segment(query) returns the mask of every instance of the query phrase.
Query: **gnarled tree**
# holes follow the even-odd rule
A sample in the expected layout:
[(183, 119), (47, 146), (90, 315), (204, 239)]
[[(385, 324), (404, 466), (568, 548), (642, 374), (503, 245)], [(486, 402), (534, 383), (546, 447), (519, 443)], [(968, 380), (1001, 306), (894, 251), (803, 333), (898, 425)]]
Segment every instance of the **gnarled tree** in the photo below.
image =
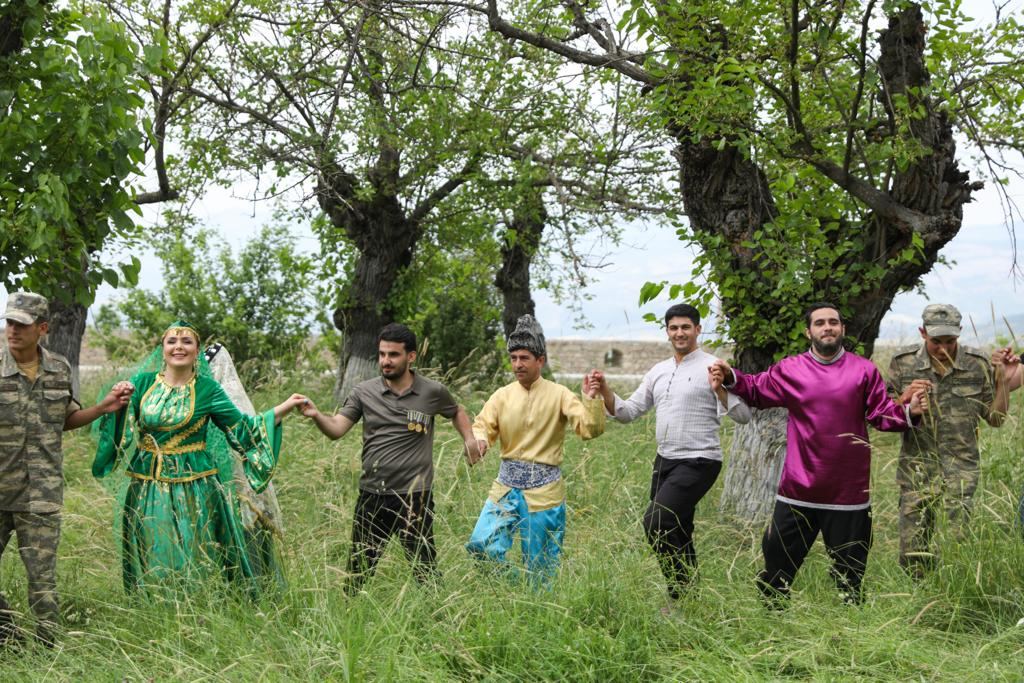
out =
[[(1021, 35), (1014, 22), (997, 20), (991, 28), (964, 30), (957, 3), (931, 5), (931, 30), (920, 5), (909, 3), (844, 2), (732, 3), (719, 1), (630, 3), (619, 17), (602, 16), (593, 6), (569, 0), (547, 3), (529, 19), (511, 20), (494, 0), (477, 9), (486, 13), (492, 30), (548, 50), (574, 62), (617, 71), (637, 81), (664, 130), (675, 140), (687, 239), (702, 248), (692, 280), (681, 288), (705, 307), (717, 293), (739, 368), (759, 372), (782, 355), (803, 349), (801, 310), (810, 300), (834, 300), (847, 316), (847, 335), (867, 355), (872, 351), (882, 317), (899, 291), (916, 285), (962, 226), (964, 206), (981, 184), (960, 167), (956, 134), (978, 146), (998, 174), (1001, 150), (1020, 150)], [(784, 449), (784, 415), (765, 410), (736, 435), (722, 506), (747, 517), (759, 516), (769, 507)], [(649, 286), (648, 297), (661, 289)]]

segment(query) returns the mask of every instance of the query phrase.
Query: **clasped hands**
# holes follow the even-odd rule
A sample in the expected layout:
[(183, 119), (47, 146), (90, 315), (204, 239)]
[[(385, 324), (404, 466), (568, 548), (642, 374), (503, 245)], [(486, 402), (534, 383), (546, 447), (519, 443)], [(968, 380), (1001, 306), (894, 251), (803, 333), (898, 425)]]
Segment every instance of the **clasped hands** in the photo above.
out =
[(110, 390), (100, 403), (100, 414), (107, 414), (115, 412), (128, 405), (134, 392), (135, 388), (131, 381), (123, 380), (114, 384)]

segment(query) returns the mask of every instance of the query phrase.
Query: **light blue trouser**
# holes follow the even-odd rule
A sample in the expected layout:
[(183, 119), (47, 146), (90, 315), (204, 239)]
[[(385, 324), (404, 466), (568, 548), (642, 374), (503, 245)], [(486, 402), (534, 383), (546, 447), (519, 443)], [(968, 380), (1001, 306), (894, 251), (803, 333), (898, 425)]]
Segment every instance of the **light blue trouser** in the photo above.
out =
[(507, 563), (506, 554), (512, 546), (514, 533), (520, 533), (522, 554), (530, 577), (543, 581), (551, 577), (557, 569), (566, 526), (565, 503), (552, 508), (535, 512), (529, 512), (522, 490), (513, 488), (496, 503), (490, 500), (486, 501), (466, 547), (470, 553), (482, 559), (490, 559), (503, 565)]

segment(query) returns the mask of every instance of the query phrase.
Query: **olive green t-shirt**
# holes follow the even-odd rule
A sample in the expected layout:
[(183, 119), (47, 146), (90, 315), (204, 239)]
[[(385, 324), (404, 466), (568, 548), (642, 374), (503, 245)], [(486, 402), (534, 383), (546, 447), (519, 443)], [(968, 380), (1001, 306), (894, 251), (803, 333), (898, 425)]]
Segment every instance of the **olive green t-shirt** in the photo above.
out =
[(456, 415), (458, 406), (446, 388), (441, 384), (414, 374), (413, 384), (403, 395), (396, 395), (381, 376), (357, 384), (338, 413), (353, 421), (363, 420), (362, 472), (359, 486), (361, 490), (377, 494), (401, 494), (431, 490), (433, 475), (432, 447), (435, 416), (440, 415), (450, 419)]

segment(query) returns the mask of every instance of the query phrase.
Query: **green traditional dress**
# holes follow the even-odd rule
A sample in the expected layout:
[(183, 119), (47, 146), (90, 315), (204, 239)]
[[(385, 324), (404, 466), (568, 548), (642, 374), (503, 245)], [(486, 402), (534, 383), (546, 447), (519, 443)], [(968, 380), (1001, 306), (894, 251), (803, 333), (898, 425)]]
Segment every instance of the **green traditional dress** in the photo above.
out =
[(214, 379), (201, 373), (186, 385), (177, 387), (166, 384), (161, 373), (146, 372), (131, 378), (136, 388), (128, 407), (105, 417), (99, 428), (99, 443), (93, 466), (93, 476), (104, 477), (119, 467), (120, 460), (127, 459), (124, 471), (129, 478), (122, 511), (123, 576), (126, 590), (198, 580), (220, 571), (231, 581), (267, 575), (260, 558), (250, 556), (235, 497), (231, 494), (231, 464), (215, 445), (220, 438), (242, 456), (245, 476), (257, 493), (267, 487), (277, 463), (282, 436), (272, 410), (256, 417), (241, 413)]

